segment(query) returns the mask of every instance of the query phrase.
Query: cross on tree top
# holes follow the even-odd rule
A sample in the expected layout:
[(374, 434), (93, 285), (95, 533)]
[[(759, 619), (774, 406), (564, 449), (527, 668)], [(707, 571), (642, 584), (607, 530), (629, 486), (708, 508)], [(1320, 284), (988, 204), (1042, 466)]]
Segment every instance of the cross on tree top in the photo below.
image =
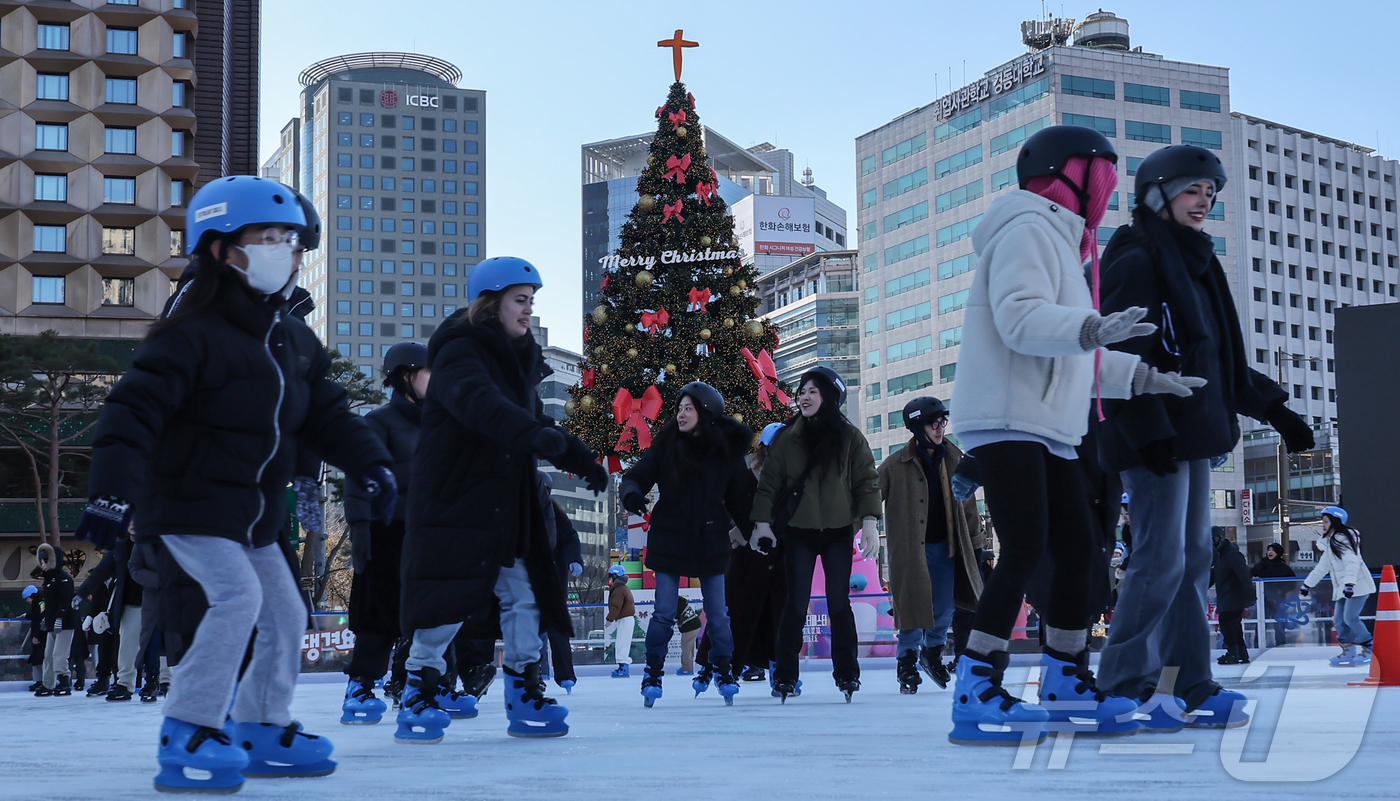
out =
[(657, 47), (670, 47), (673, 52), (673, 64), (676, 81), (680, 80), (682, 66), (683, 48), (698, 47), (698, 42), (683, 40), (683, 29), (676, 29), (672, 39), (658, 41)]

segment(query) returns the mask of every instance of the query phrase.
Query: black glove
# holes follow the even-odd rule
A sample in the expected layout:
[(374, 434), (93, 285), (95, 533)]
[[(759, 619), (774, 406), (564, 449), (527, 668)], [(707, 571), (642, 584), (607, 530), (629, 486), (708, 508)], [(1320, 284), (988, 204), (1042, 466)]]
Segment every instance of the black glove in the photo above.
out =
[(1343, 594), (1346, 598), (1350, 598), (1354, 597), (1354, 584), (1346, 584), (1344, 587)]
[(1305, 598), (1309, 596), (1310, 592), (1310, 588), (1305, 584), (1300, 586), (1298, 592), (1301, 597)]
[(542, 428), (535, 434), (531, 444), (532, 451), (538, 456), (547, 460), (552, 460), (564, 454), (568, 443), (563, 433), (551, 426)]
[(646, 514), (649, 509), (643, 494), (635, 492), (630, 492), (622, 500), (623, 507), (629, 512), (636, 515), (641, 516)]
[(601, 463), (591, 462), (583, 476), (587, 489), (591, 491), (596, 495), (606, 490), (609, 477), (606, 469)]
[(79, 540), (88, 540), (99, 550), (107, 550), (113, 547), (125, 534), (131, 519), (131, 508), (128, 502), (112, 496), (105, 496), (89, 503), (82, 515), (75, 531), (75, 537)]
[(1288, 453), (1295, 453), (1310, 450), (1315, 446), (1315, 439), (1311, 429), (1303, 418), (1281, 403), (1271, 407), (1266, 421), (1281, 435)]
[(1143, 446), (1139, 451), (1138, 455), (1142, 465), (1159, 477), (1177, 473), (1178, 468), (1174, 456), (1174, 443), (1172, 439), (1163, 439), (1150, 442)]
[(398, 492), (395, 477), (388, 467), (381, 465), (374, 465), (367, 470), (360, 480), (372, 499), (372, 506), (378, 519), (387, 525), (393, 521), (393, 514)]
[(370, 526), (368, 522), (361, 521), (350, 525), (352, 552), (352, 568), (354, 573), (362, 573), (366, 568), (371, 556), (371, 537)]

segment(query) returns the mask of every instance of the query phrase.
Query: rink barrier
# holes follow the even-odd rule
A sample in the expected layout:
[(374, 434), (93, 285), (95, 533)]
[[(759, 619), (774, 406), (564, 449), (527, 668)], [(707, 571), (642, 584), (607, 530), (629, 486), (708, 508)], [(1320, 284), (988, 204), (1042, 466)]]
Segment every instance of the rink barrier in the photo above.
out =
[[(1254, 579), (1255, 602), (1244, 621), (1248, 648), (1328, 645), (1335, 641), (1331, 625), (1334, 606), (1330, 582), (1322, 581), (1308, 599), (1299, 597), (1296, 590), (1302, 578)], [(345, 612), (314, 613), (302, 644), (302, 672), (341, 672), (347, 665), (355, 642)], [(857, 612), (858, 643), (862, 657), (894, 656), (897, 632), (893, 628), (889, 593), (851, 593), (850, 597)], [(608, 604), (574, 604), (568, 606), (576, 636), (570, 640), (575, 665), (613, 664), (614, 654), (601, 640)], [(28, 619), (0, 619), (0, 680), (28, 680)], [(830, 631), (826, 619), (826, 596), (812, 596), (805, 628), (803, 659), (828, 659), (830, 655)], [(644, 662), (645, 627), (654, 603), (637, 600), (638, 622), (633, 636), (632, 655), (634, 664)], [(1038, 627), (1032, 622), (1017, 627), (1013, 636), (1028, 649), (1033, 649)], [(1220, 648), (1212, 589), (1208, 614), (1212, 630), (1212, 646)], [(1375, 624), (1377, 594), (1368, 600), (1362, 618)], [(682, 591), (703, 615), (699, 589)], [(680, 636), (671, 639), (671, 659), (679, 658)], [(1393, 585), (1394, 577), (1388, 582), (1383, 579), (1377, 585)], [(1094, 627), (1101, 634), (1104, 627), (1101, 622)], [(1400, 612), (1385, 611), (1398, 618)]]

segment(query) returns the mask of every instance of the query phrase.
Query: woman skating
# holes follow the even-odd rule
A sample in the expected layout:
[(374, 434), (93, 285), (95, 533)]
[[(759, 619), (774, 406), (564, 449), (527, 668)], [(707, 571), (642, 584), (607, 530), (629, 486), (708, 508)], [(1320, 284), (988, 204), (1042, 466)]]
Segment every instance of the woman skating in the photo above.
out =
[(680, 576), (699, 577), (710, 640), (709, 661), (719, 692), (730, 705), (739, 688), (731, 662), (733, 640), (725, 599), (725, 575), (731, 548), (730, 529), (736, 525), (745, 536), (753, 529), (749, 517), (755, 483), (744, 458), (752, 442), (753, 430), (725, 414), (725, 401), (718, 391), (704, 382), (692, 382), (681, 389), (675, 416), (662, 427), (651, 447), (623, 478), (620, 491), (623, 507), (638, 516), (646, 512), (645, 496), (655, 485), (661, 495), (651, 516), (645, 564), (656, 576), (655, 608), (646, 633), (646, 667), (641, 689), (648, 707), (661, 695), (664, 660), (675, 627)]
[[(307, 219), (297, 193), (273, 180), (238, 175), (209, 182), (191, 201), (186, 222), (187, 241), (197, 263), (195, 278), (168, 317), (153, 324), (130, 369), (110, 392), (94, 435), (89, 504), (76, 533), (104, 549), (113, 546), (134, 514), (140, 539), (158, 538), (182, 569), (200, 584), (210, 606), (174, 674), (160, 735), (158, 790), (233, 792), (247, 776), (320, 776), (333, 770), (330, 741), (304, 733), (288, 712), (300, 665), (307, 610), (278, 541), (287, 535), (286, 495), (299, 443), (313, 445), (327, 460), (377, 488), (382, 517), (392, 514), (394, 487), (389, 456), (360, 418), (348, 409), (345, 389), (326, 376), (331, 359), (309, 328), (288, 316), (285, 306), (299, 270), (303, 241), (319, 222)], [(239, 669), (255, 626), (253, 656), (239, 684)]]
[(542, 631), (572, 632), (536, 489), (536, 456), (547, 459), (560, 469), (582, 475), (595, 493), (606, 487), (607, 474), (584, 443), (556, 426), (544, 412), (536, 386), (551, 372), (529, 330), (534, 294), (543, 285), (537, 268), (522, 259), (498, 256), (475, 265), (468, 284), (470, 305), (447, 320), (429, 340), (429, 362), (433, 375), (423, 407), (421, 435), (413, 463), (414, 484), (402, 557), (402, 631), (413, 636), (395, 738), (403, 742), (438, 743), (449, 720), (436, 701), (437, 682), (446, 668), (444, 653), (460, 630), (477, 639), (504, 636), (508, 733), (516, 736), (559, 736), (567, 733), (566, 710), (544, 696), (541, 675)]
[(1305, 597), (1325, 577), (1330, 577), (1333, 589), (1334, 611), (1334, 628), (1342, 653), (1328, 660), (1333, 667), (1356, 667), (1369, 665), (1371, 658), (1372, 635), (1360, 616), (1369, 596), (1377, 591), (1374, 580), (1361, 555), (1359, 531), (1348, 527), (1349, 516), (1343, 508), (1333, 506), (1323, 509), (1322, 516), (1325, 527), (1318, 562), (1300, 587), (1299, 594)]
[[(864, 437), (839, 411), (848, 390), (836, 371), (821, 365), (804, 373), (799, 381), (798, 412), (776, 436), (765, 461), (754, 501), (752, 547), (763, 552), (781, 539), (788, 585), (787, 600), (779, 626), (773, 689), (784, 701), (797, 690), (799, 663), (816, 559), (821, 558), (825, 576), (826, 600), (830, 623), (833, 678), (848, 702), (860, 688), (856, 625), (849, 595), (855, 524), (860, 524), (862, 556), (873, 559), (880, 547), (875, 523), (883, 511), (873, 456)], [(795, 508), (789, 506), (795, 490), (798, 497)]]

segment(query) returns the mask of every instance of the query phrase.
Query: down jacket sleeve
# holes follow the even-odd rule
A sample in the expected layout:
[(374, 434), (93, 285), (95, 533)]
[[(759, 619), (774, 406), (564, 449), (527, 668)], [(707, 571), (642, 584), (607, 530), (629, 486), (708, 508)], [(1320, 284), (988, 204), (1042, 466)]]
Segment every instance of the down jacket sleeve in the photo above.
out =
[(1028, 222), (1011, 226), (995, 240), (995, 257), (984, 258), (984, 264), (996, 266), (988, 275), (989, 303), (997, 330), (1007, 347), (1016, 352), (1031, 356), (1053, 357), (1084, 354), (1079, 337), (1085, 321), (1098, 315), (1093, 309), (1064, 306), (1055, 303), (1059, 293), (1057, 278), (1046, 267), (1060, 262), (1056, 244), (1050, 231), (1039, 225)]
[(853, 522), (857, 523), (866, 518), (881, 519), (883, 512), (879, 479), (875, 466), (873, 454), (865, 438), (852, 427), (854, 435), (850, 438), (849, 455), (849, 471), (852, 497), (851, 506), (855, 514)]
[(98, 565), (90, 571), (89, 575), (77, 589), (77, 594), (86, 598), (94, 595), (101, 586), (115, 575), (117, 559), (117, 547), (107, 549)]
[(434, 357), (432, 386), (443, 407), (461, 425), (474, 435), (517, 453), (526, 453), (529, 449), (533, 434), (545, 426), (535, 414), (506, 397), (496, 384), (477, 344), (469, 339), (461, 338), (447, 342)]
[[(371, 498), (359, 476), (347, 472), (344, 487), (344, 506), (346, 522), (351, 525), (370, 522), (373, 518)], [(385, 427), (376, 415), (368, 415), (362, 419), (380, 443), (387, 443), (388, 433)]]
[(583, 562), (580, 538), (570, 519), (557, 501), (551, 501), (555, 518), (559, 552), (564, 565)]
[(327, 461), (351, 475), (363, 474), (369, 467), (376, 465), (392, 466), (392, 459), (385, 447), (360, 416), (349, 410), (348, 393), (344, 387), (330, 378), (328, 373), (331, 361), (324, 348), (318, 345), (314, 366), (311, 372), (311, 394), (305, 422), (300, 433), (300, 439)]
[(757, 482), (744, 460), (743, 455), (737, 455), (735, 465), (731, 470), (725, 497), (725, 507), (736, 527), (747, 537), (752, 534), (753, 526), (751, 519), (751, 513)]
[[(1120, 311), (1135, 306), (1146, 308), (1147, 314), (1142, 322), (1154, 324), (1163, 330), (1162, 308), (1163, 300), (1156, 277), (1157, 270), (1146, 250), (1137, 247), (1126, 252), (1101, 273), (1101, 308), (1106, 312)], [(1114, 413), (1114, 422), (1132, 448), (1137, 451), (1149, 443), (1177, 437), (1165, 403), (1166, 395), (1149, 394), (1132, 398)], [(1160, 336), (1133, 337), (1113, 344), (1110, 352), (1137, 355), (1144, 361), (1162, 370), (1180, 369), (1178, 365), (1165, 363)]]

